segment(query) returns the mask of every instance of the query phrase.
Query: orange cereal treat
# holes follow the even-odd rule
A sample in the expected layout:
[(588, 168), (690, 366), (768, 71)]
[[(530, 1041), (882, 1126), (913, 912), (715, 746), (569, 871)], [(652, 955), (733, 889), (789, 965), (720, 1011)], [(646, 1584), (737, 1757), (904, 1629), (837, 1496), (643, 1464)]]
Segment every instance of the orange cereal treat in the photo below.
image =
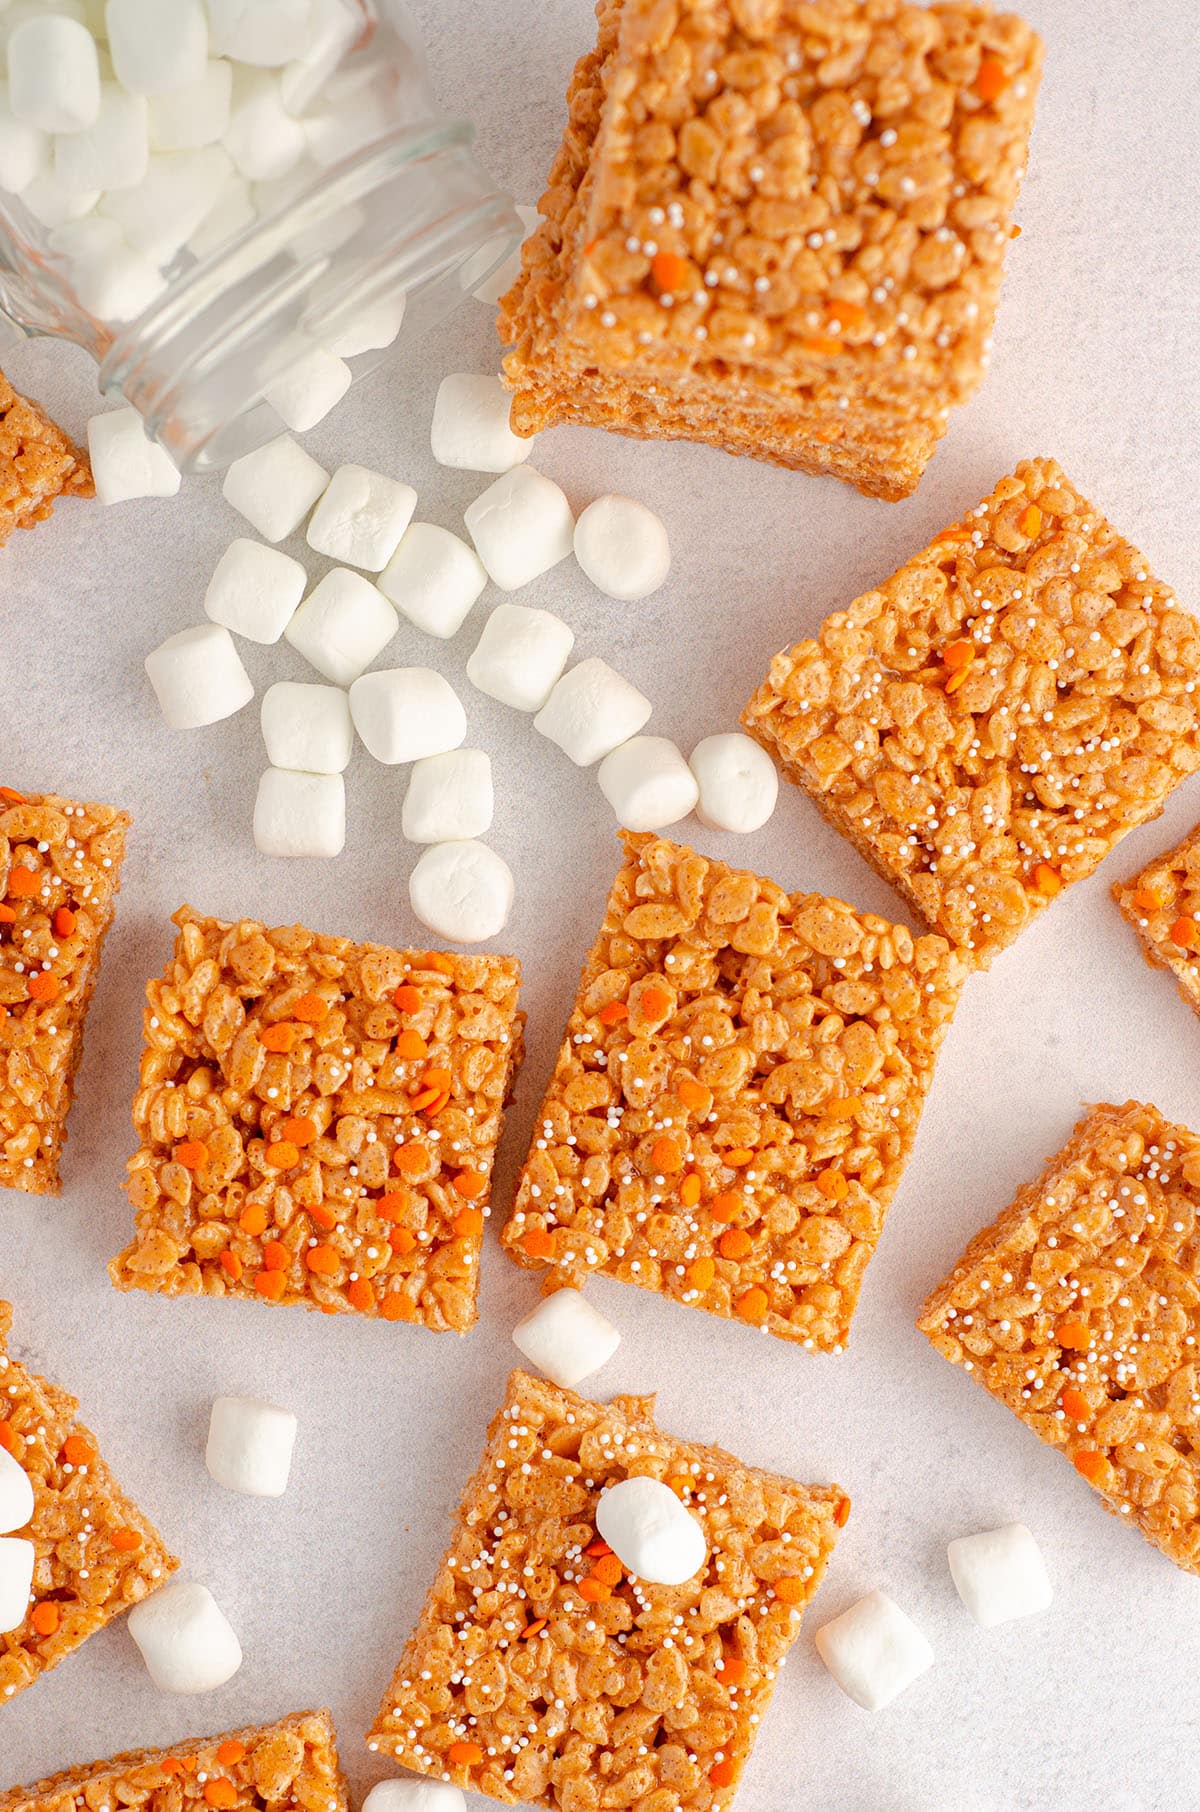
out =
[(0, 1707), (48, 1672), (90, 1637), (156, 1589), (179, 1565), (153, 1526), (124, 1494), (100, 1455), (94, 1435), (76, 1419), (78, 1405), (73, 1396), (33, 1374), (3, 1350), (11, 1323), (11, 1305), (0, 1301), (0, 1447), (28, 1474), (36, 1504), (30, 1524), (11, 1533), (33, 1544), (36, 1554), (30, 1608), (24, 1623), (0, 1637)]
[(104, 805), (79, 803), (51, 794), (28, 794), (0, 785), (0, 1186), (40, 1194), (59, 1193), (59, 1166), (87, 1014), (119, 888), (129, 815)]
[(54, 501), (63, 495), (95, 496), (88, 459), (34, 403), (16, 393), (0, 371), (0, 548), (14, 528), (30, 528), (50, 515)]
[[(626, 1396), (604, 1407), (517, 1370), (457, 1517), (451, 1544), (368, 1737), (369, 1748), (391, 1755), (411, 1769), (502, 1801), (570, 1812), (607, 1805), (689, 1812), (722, 1812), (729, 1806), (782, 1667), (851, 1506), (838, 1486), (807, 1486), (745, 1466), (721, 1449), (682, 1442), (659, 1431), (652, 1419), (654, 1399)], [(703, 1530), (706, 1560), (685, 1584), (669, 1587), (631, 1578), (596, 1529), (597, 1503), (606, 1489), (635, 1474), (665, 1481)]]
[(143, 1750), (72, 1768), (31, 1785), (0, 1791), (0, 1812), (96, 1812), (103, 1808), (120, 1807), (124, 1812), (261, 1812), (265, 1804), (274, 1812), (350, 1812), (347, 1786), (339, 1765), (334, 1728), (328, 1711), (298, 1713), (269, 1725), (244, 1728), (219, 1737), (186, 1740), (169, 1750)]
[(895, 500), (914, 490), (954, 407), (975, 392), (985, 370), (1013, 210), (1026, 159), (1041, 64), (1041, 41), (1021, 19), (970, 0), (926, 8), (900, 0), (715, 0), (701, 7), (668, 0), (600, 0), (598, 43), (578, 63), (568, 91), (568, 121), (517, 282), (500, 304), (514, 430), (528, 435), (561, 421), (598, 425), (640, 437), (694, 439), (800, 470), (842, 477), (870, 494)]
[(1195, 1281), (1200, 1273), (1200, 1137), (1145, 1104), (1098, 1105), (1076, 1128), (1072, 1139), (994, 1223), (976, 1236), (953, 1271), (926, 1301), (917, 1324), (943, 1356), (968, 1371), (1047, 1443), (1059, 1448), (1114, 1513), (1129, 1519), (1178, 1566), (1200, 1574), (1200, 1292)]
[(1114, 884), (1111, 894), (1143, 943), (1145, 958), (1151, 965), (1166, 969), (1174, 975), (1181, 997), (1200, 1014), (1200, 826), (1195, 827), (1179, 846), (1152, 861), (1131, 882)]
[(526, 1267), (547, 1267), (555, 1286), (601, 1272), (814, 1349), (842, 1349), (864, 1275), (910, 1150), (943, 1038), (968, 967), (947, 944), (816, 894), (789, 895), (773, 883), (657, 837), (623, 833), (625, 856), (587, 962), (502, 1243)]
[(817, 635), (779, 654), (743, 715), (743, 724), (929, 926), (963, 948), (983, 968), (1071, 883), (1089, 876), (1124, 834), (1157, 815), (1179, 782), (1200, 767), (1200, 623), (1151, 572), (1145, 558), (1078, 493), (1053, 460), (1024, 461), (988, 497), (879, 586), (825, 621)]
[(492, 1169), (506, 1103), (523, 1050), (518, 964), (514, 958), (397, 950), (249, 920), (225, 923), (182, 907), (174, 917), (179, 933), (166, 973), (148, 985), (144, 1050), (132, 1119), (141, 1142), (129, 1165), (129, 1193), (136, 1211), (136, 1238), (109, 1266), (115, 1287), (182, 1295), (232, 1296), (464, 1331), (476, 1320), (479, 1266)]

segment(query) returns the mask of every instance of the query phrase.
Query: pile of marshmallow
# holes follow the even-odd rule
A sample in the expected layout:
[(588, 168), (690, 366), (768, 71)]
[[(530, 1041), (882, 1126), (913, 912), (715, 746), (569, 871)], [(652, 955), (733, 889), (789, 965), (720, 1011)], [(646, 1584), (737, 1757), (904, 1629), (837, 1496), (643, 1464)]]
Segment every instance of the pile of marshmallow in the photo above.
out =
[[(351, 0), (46, 0), (16, 0), (0, 13), (4, 76), (0, 84), (0, 184), (47, 230), (48, 244), (84, 308), (105, 323), (136, 319), (164, 293), (174, 275), (287, 202), (310, 179), (393, 124), (385, 66), (370, 54), (340, 67), (362, 32), (363, 13)], [(394, 309), (383, 338), (354, 334), (353, 343), (315, 349), (313, 370), (347, 388), (352, 378), (343, 358), (390, 342), (400, 328)], [(285, 421), (287, 400), (267, 394)]]

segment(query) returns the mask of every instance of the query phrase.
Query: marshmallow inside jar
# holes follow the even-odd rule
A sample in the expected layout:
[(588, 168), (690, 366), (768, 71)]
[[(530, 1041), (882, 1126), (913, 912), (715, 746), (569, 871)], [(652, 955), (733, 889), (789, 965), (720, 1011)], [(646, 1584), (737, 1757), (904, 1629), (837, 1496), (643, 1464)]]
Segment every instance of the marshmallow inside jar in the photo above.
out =
[(702, 1527), (667, 1484), (645, 1475), (623, 1479), (602, 1493), (597, 1507), (595, 1527), (630, 1574), (646, 1583), (678, 1586), (693, 1578), (707, 1560), (707, 1542)]

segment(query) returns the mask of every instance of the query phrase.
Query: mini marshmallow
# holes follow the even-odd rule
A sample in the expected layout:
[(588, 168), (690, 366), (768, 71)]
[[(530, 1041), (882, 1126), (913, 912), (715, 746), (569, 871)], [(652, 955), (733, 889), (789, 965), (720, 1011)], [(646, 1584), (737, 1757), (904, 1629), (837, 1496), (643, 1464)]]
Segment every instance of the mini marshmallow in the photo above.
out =
[(301, 54), (282, 69), (279, 76), (281, 93), (286, 106), (295, 114), (301, 114), (315, 99), (338, 66), (345, 53), (364, 30), (364, 17), (358, 10), (356, 0), (309, 0), (310, 16), (304, 49)]
[(647, 698), (602, 660), (593, 656), (568, 671), (556, 684), (547, 701), (534, 720), (534, 728), (557, 744), (577, 766), (586, 767), (603, 758), (638, 733), (650, 718), (653, 707)]
[(409, 525), (417, 502), (417, 493), (410, 486), (357, 464), (339, 466), (314, 512), (307, 529), (307, 542), (313, 550), (348, 565), (379, 573), (388, 565)]
[[(80, 227), (93, 226), (102, 231), (107, 228), (116, 233), (117, 238), (104, 245), (98, 235), (92, 246), (75, 257), (71, 263), (71, 281), (80, 303), (88, 313), (103, 321), (117, 323), (135, 320), (166, 292), (167, 282), (156, 265), (127, 245), (117, 224), (97, 216), (77, 223)], [(179, 475), (176, 471), (176, 489)]]
[(19, 1629), (28, 1615), (36, 1555), (34, 1544), (26, 1539), (10, 1537), (0, 1538), (0, 1635)]
[(355, 680), (350, 689), (350, 709), (357, 733), (373, 757), (389, 766), (410, 762), (458, 748), (466, 738), (466, 714), (450, 683), (433, 670), (420, 666), (370, 672)]
[(71, 193), (124, 189), (140, 183), (146, 174), (149, 160), (148, 108), (144, 97), (128, 93), (116, 83), (102, 83), (99, 113), (91, 126), (76, 133), (59, 135), (55, 140), (55, 174), (61, 185)]
[(225, 186), (221, 196), (186, 242), (187, 248), (195, 258), (202, 259), (224, 246), (259, 217), (251, 196), (250, 186), (241, 177), (233, 176)]
[(324, 577), (301, 605), (284, 632), (288, 642), (326, 678), (341, 686), (348, 686), (359, 678), (393, 638), (399, 627), (396, 613), (378, 589), (362, 576), (338, 567)]
[(640, 600), (660, 588), (668, 574), (672, 557), (666, 529), (660, 518), (643, 504), (623, 495), (609, 494), (596, 499), (579, 515), (574, 532), (574, 551), (577, 562), (594, 585), (607, 596), (624, 601)]
[(1038, 1543), (1024, 1524), (1015, 1523), (953, 1540), (947, 1550), (950, 1572), (961, 1600), (976, 1623), (985, 1629), (1044, 1611), (1053, 1601), (1053, 1591)]
[(602, 762), (596, 775), (601, 790), (613, 809), (619, 824), (633, 831), (653, 831), (672, 825), (689, 815), (699, 799), (699, 788), (692, 772), (677, 745), (662, 737), (637, 736), (617, 747)]
[(140, 95), (172, 94), (202, 80), (208, 56), (208, 30), (203, 0), (107, 0), (105, 15), (108, 45), (117, 79), (127, 90)]
[(461, 1790), (451, 1784), (433, 1780), (412, 1778), (406, 1779), (395, 1778), (381, 1781), (370, 1790), (363, 1802), (362, 1812), (466, 1812), (466, 1800)]
[(226, 472), (222, 488), (224, 496), (268, 542), (277, 543), (295, 531), (326, 488), (330, 475), (289, 435), (283, 435), (233, 462)]
[(466, 667), (468, 678), (477, 689), (513, 709), (528, 712), (540, 711), (545, 705), (568, 660), (575, 641), (574, 632), (559, 617), (542, 609), (502, 603), (493, 610)]
[(518, 1350), (547, 1377), (562, 1387), (573, 1388), (610, 1360), (620, 1343), (619, 1331), (575, 1289), (564, 1287), (545, 1299), (514, 1328), (512, 1339)]
[(59, 13), (48, 12), (23, 19), (9, 35), (7, 50), (10, 104), (15, 119), (48, 132), (71, 134), (93, 125), (100, 110), (100, 67), (95, 41), (83, 23)]
[(6, 1535), (23, 1528), (30, 1522), (34, 1514), (35, 1500), (31, 1481), (24, 1469), (7, 1450), (0, 1448), (0, 1534)]
[(17, 120), (13, 114), (4, 88), (0, 85), (0, 187), (13, 195), (20, 195), (48, 163), (51, 142), (46, 134), (38, 128)]
[(328, 859), (340, 855), (344, 846), (346, 824), (344, 783), (341, 774), (329, 775), (292, 771), (271, 767), (261, 776), (255, 802), (253, 826), (254, 843), (262, 854), (282, 858)]
[(408, 841), (422, 845), (481, 837), (491, 828), (494, 812), (494, 798), (490, 758), (485, 751), (460, 748), (418, 760), (413, 767), (402, 811), (402, 834)]
[(28, 183), (20, 195), (21, 204), (43, 225), (50, 229), (55, 229), (69, 222), (81, 220), (95, 208), (100, 199), (100, 191), (89, 191), (84, 194), (73, 194), (62, 187), (50, 168), (42, 168)]
[(304, 56), (310, 40), (312, 0), (207, 0), (214, 46), (219, 53), (241, 62), (266, 67), (278, 67)]
[(173, 496), (180, 490), (181, 475), (164, 448), (147, 437), (140, 414), (131, 406), (93, 416), (87, 424), (87, 439), (98, 501), (107, 506), (142, 497)]
[(353, 375), (347, 363), (320, 346), (310, 346), (297, 335), (297, 353), (288, 368), (264, 389), (264, 397), (288, 427), (297, 432), (307, 432), (325, 418), (342, 398), (352, 383)]
[(171, 636), (145, 658), (145, 668), (169, 729), (203, 728), (233, 715), (254, 697), (254, 689), (226, 627), (207, 622)]
[(667, 1484), (644, 1475), (624, 1479), (602, 1492), (596, 1508), (596, 1529), (624, 1566), (640, 1581), (675, 1586), (693, 1578), (706, 1561), (707, 1545), (703, 1529)]
[(240, 70), (235, 72), (229, 124), (223, 136), (223, 143), (240, 173), (252, 182), (270, 181), (288, 176), (307, 151), (305, 129), (286, 109), (276, 80), (265, 72)]
[(327, 337), (328, 348), (343, 359), (350, 359), (370, 350), (381, 350), (392, 345), (399, 334), (405, 313), (406, 297), (401, 291), (393, 295), (380, 297), (359, 307), (340, 321)]
[(276, 682), (264, 695), (261, 710), (261, 725), (269, 759), (274, 767), (317, 774), (340, 774), (348, 767), (353, 747), (353, 726), (346, 693), (341, 688), (308, 683)]
[[(473, 272), (485, 267), (490, 257), (486, 247), (475, 253), (463, 268), (463, 288), (469, 288), (476, 299), (489, 305), (495, 307), (520, 274), (522, 240), (497, 267), (492, 273), (476, 286)], [(524, 229), (524, 237), (528, 238), (538, 224), (539, 216), (536, 207), (517, 204), (516, 211)]]
[(479, 841), (456, 840), (427, 847), (409, 877), (409, 899), (414, 914), (423, 925), (449, 941), (465, 944), (481, 943), (499, 934), (507, 922), (514, 898), (514, 882), (510, 868), (498, 854)]
[(227, 128), (230, 117), (233, 74), (232, 65), (224, 59), (207, 61), (200, 77), (164, 96), (153, 96), (149, 103), (149, 135), (152, 146), (159, 151), (197, 149), (220, 142)]
[(487, 583), (487, 575), (475, 552), (456, 535), (437, 525), (419, 522), (410, 524), (379, 580), (379, 586), (409, 621), (426, 634), (447, 640), (456, 634)]
[(530, 466), (517, 466), (503, 475), (466, 509), (464, 521), (489, 576), (506, 592), (525, 585), (567, 557), (572, 549), (574, 522), (567, 498), (558, 486)]
[(886, 1706), (934, 1664), (934, 1653), (923, 1633), (886, 1594), (874, 1590), (816, 1632), (815, 1645), (824, 1664), (842, 1690), (863, 1709), (876, 1712)]
[[(308, 577), (302, 564), (272, 547), (244, 538), (236, 538), (224, 552), (210, 580), (204, 600), (205, 615), (234, 633), (262, 645), (278, 642), (302, 597)], [(278, 765), (303, 765), (283, 762)]]
[(435, 460), (445, 467), (492, 473), (504, 473), (527, 460), (533, 448), (533, 437), (520, 438), (509, 428), (510, 395), (498, 377), (456, 372), (445, 377), (438, 388), (431, 430), (431, 449)]
[(778, 774), (772, 759), (760, 745), (741, 733), (724, 733), (705, 738), (693, 749), (689, 763), (699, 787), (698, 819), (708, 828), (744, 834), (760, 829), (772, 816), (778, 797)]
[(135, 187), (105, 194), (99, 208), (102, 215), (118, 221), (130, 246), (163, 268), (170, 263), (219, 203), (234, 172), (228, 153), (218, 144), (196, 150), (154, 153), (150, 158), (145, 177)]
[(155, 1685), (165, 1691), (192, 1695), (212, 1691), (226, 1683), (241, 1667), (242, 1653), (238, 1638), (209, 1591), (198, 1583), (175, 1582), (165, 1585), (135, 1605), (128, 1616), (128, 1627)]
[(376, 68), (368, 64), (360, 68), (344, 70), (331, 77), (324, 87), (320, 105), (307, 111), (302, 123), (309, 156), (324, 168), (330, 167), (393, 128), (395, 124), (397, 100), (394, 84)]
[(211, 1477), (224, 1488), (252, 1497), (283, 1497), (287, 1487), (298, 1424), (295, 1414), (268, 1402), (241, 1396), (220, 1396), (213, 1401), (204, 1463)]

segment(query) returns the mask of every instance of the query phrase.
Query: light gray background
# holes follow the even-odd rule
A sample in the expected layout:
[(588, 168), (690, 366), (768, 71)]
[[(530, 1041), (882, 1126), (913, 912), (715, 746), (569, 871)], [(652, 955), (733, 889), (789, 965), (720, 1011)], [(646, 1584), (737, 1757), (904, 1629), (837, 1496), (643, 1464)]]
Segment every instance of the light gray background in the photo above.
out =
[[(538, 1286), (488, 1247), (480, 1327), (467, 1339), (299, 1312), (115, 1296), (103, 1271), (131, 1224), (122, 1190), (144, 981), (167, 956), (170, 913), (179, 903), (400, 943), (419, 938), (404, 885), (413, 854), (398, 836), (404, 776), (357, 758), (348, 777), (350, 836), (342, 861), (291, 867), (256, 855), (249, 822), (261, 752), (255, 708), (211, 730), (172, 736), (157, 719), (140, 666), (149, 646), (198, 617), (207, 576), (240, 522), (211, 480), (187, 482), (181, 499), (110, 510), (73, 503), (0, 555), (0, 779), (125, 804), (137, 817), (123, 894), (90, 1024), (60, 1201), (6, 1195), (0, 1205), (0, 1292), (16, 1302), (16, 1351), (78, 1394), (117, 1472), (239, 1629), (247, 1660), (231, 1685), (197, 1703), (157, 1695), (120, 1624), (0, 1713), (0, 1786), (129, 1746), (169, 1742), (322, 1702), (332, 1705), (356, 1793), (380, 1774), (361, 1742), (445, 1542), (447, 1522), (515, 1355), (507, 1336)], [(1162, 1812), (1196, 1804), (1200, 1585), (1111, 1518), (1065, 1464), (928, 1347), (912, 1326), (919, 1302), (968, 1239), (1066, 1137), (1084, 1102), (1139, 1096), (1200, 1125), (1200, 1028), (1164, 977), (1146, 970), (1107, 890), (1200, 817), (1196, 781), (968, 989), (948, 1039), (913, 1159), (869, 1275), (847, 1355), (822, 1359), (601, 1279), (594, 1297), (625, 1335), (596, 1392), (658, 1390), (661, 1424), (805, 1479), (839, 1479), (856, 1508), (761, 1735), (739, 1802), (749, 1812), (1091, 1812)], [(670, 526), (676, 563), (665, 590), (640, 606), (607, 602), (566, 564), (521, 596), (566, 615), (584, 653), (603, 653), (656, 699), (653, 728), (684, 744), (732, 725), (772, 653), (888, 572), (1026, 455), (1052, 454), (1191, 604), (1198, 598), (1195, 95), (1200, 29), (1191, 1), (1027, 0), (1049, 55), (989, 383), (952, 427), (916, 498), (900, 505), (707, 451), (558, 430), (536, 452), (577, 506), (611, 488), (652, 501)], [(499, 791), (494, 841), (517, 871), (517, 906), (505, 942), (524, 960), (531, 1046), (495, 1190), (501, 1214), (616, 858), (612, 819), (591, 778), (466, 684), (462, 666), (492, 592), (449, 647), (404, 630), (388, 658), (435, 663), (463, 688), (473, 740), (492, 751)], [(520, 200), (534, 201), (560, 131), (567, 74), (592, 31), (586, 0), (421, 0), (417, 7), (444, 102), (478, 121), (481, 155)], [(356, 394), (308, 443), (326, 465), (354, 459), (413, 481), (424, 514), (453, 527), (483, 481), (434, 467), (426, 438), (436, 384), (445, 370), (495, 368), (490, 311), (470, 302), (444, 330)], [(812, 1629), (875, 1585), (890, 1591), (930, 1635), (937, 1666), (893, 1707), (871, 1719), (842, 1696), (814, 1656)], [(1054, 1608), (1038, 1620), (980, 1633), (956, 1600), (944, 1560), (948, 1538), (1020, 1516), (1037, 1534), (1058, 1589)], [(219, 1491), (201, 1465), (208, 1404), (221, 1391), (261, 1394), (296, 1407), (302, 1424), (291, 1491), (281, 1503), (254, 1503)], [(701, 849), (896, 915), (895, 898), (790, 787), (769, 827), (742, 842), (687, 827)], [(16, 351), (5, 366), (77, 431), (95, 406), (93, 369), (75, 349), (45, 343)], [(298, 656), (250, 648), (255, 680), (303, 676)]]

